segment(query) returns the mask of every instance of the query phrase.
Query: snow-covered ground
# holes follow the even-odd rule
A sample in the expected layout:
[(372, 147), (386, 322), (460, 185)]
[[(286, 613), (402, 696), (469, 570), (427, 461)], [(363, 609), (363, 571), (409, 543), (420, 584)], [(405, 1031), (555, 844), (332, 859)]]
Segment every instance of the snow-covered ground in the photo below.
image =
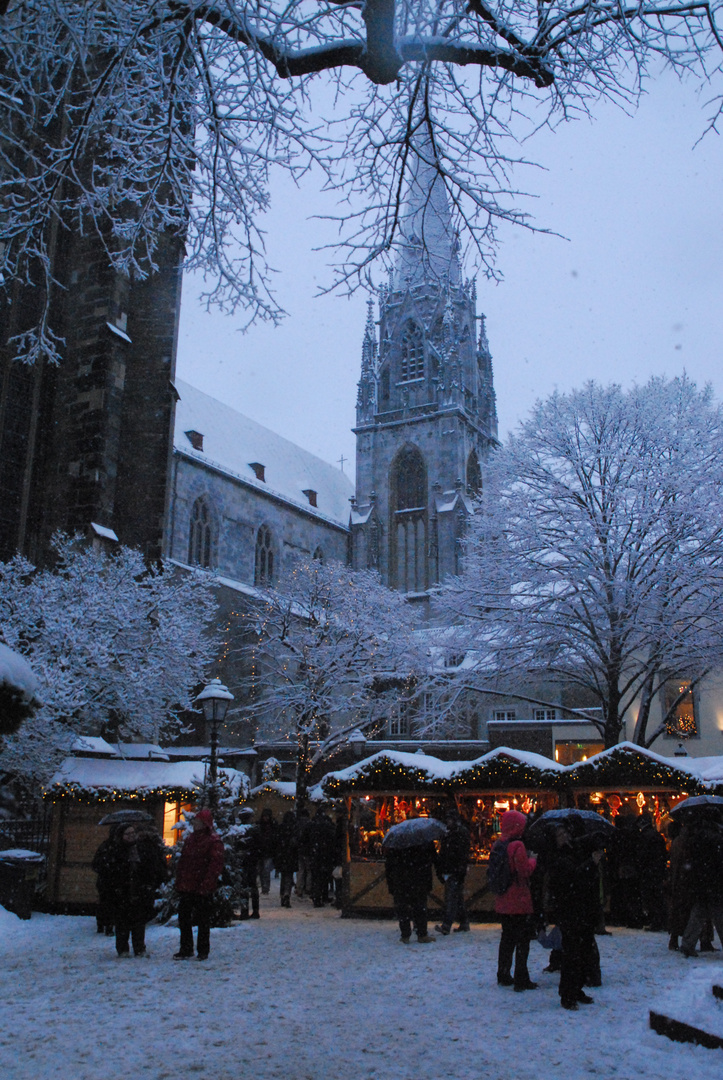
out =
[(178, 930), (150, 925), (148, 935), (150, 960), (117, 960), (112, 940), (96, 935), (94, 919), (38, 915), (24, 923), (0, 908), (0, 975), (3, 1005), (0, 1015), (0, 1076), (5, 1080), (160, 1080), (197, 1077), (201, 1080), (513, 1080), (612, 1080), (721, 1080), (723, 1051), (673, 1043), (649, 1031), (648, 1008), (672, 999), (700, 998), (700, 982), (723, 981), (721, 952), (691, 962), (667, 950), (666, 935), (615, 929), (612, 937), (600, 938), (604, 986), (592, 991), (596, 1003), (569, 1014), (559, 1007), (556, 976), (541, 974), (549, 955), (533, 942), (530, 969), (541, 988), (521, 995), (495, 984), (495, 965), (499, 928), (475, 926), (471, 934), (453, 934), (427, 946), (401, 946), (392, 922), (343, 920), (331, 909), (314, 910), (308, 902), (293, 900), (292, 910), (281, 909), (273, 894), (262, 898), (262, 919), (212, 933), (210, 961), (173, 962)]

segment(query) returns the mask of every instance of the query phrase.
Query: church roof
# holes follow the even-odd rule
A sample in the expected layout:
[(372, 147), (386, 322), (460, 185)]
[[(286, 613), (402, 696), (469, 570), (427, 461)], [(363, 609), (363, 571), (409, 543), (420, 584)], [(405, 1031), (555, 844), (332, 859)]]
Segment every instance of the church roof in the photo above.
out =
[(340, 470), (182, 380), (175, 380), (180, 398), (176, 405), (174, 448), (185, 456), (210, 465), (261, 491), (293, 503), (312, 515), (347, 527), (350, 513), (349, 498), (355, 492), (351, 479)]

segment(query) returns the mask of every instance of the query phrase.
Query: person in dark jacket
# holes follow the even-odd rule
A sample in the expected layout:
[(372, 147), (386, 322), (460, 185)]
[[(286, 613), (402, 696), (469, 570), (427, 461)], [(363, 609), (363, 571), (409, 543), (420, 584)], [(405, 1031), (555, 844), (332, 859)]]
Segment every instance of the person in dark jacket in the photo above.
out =
[(640, 896), (646, 930), (661, 931), (665, 929), (665, 880), (668, 858), (667, 848), (664, 837), (655, 827), (652, 815), (646, 812), (640, 815), (638, 822), (639, 836)]
[(723, 830), (716, 820), (710, 819), (701, 813), (690, 822), (686, 844), (687, 857), (690, 863), (690, 872), (693, 896), (693, 903), (689, 919), (680, 946), (682, 956), (691, 957), (696, 955), (695, 947), (707, 918), (711, 919), (723, 945)]
[(280, 903), (282, 907), (291, 908), (291, 893), (294, 882), (294, 875), (298, 869), (298, 830), (296, 816), (293, 811), (289, 811), (284, 815), (278, 832), (276, 850), (274, 862), (275, 869), (280, 873)]
[(278, 840), (278, 826), (269, 807), (265, 807), (262, 812), (258, 824), (261, 858), (259, 866), (259, 873), (262, 893), (267, 895), (270, 890), (271, 872), (274, 866), (274, 862)]
[[(502, 930), (498, 953), (497, 981), (500, 986), (512, 986), (516, 992), (536, 989), (538, 984), (531, 980), (527, 966), (532, 929), (533, 904), (530, 881), (536, 866), (536, 858), (529, 855), (521, 838), (527, 825), (526, 815), (516, 810), (508, 810), (501, 816), (501, 839), (496, 843), (505, 843), (507, 847), (507, 857), (512, 877), (509, 889), (495, 898), (495, 911), (500, 917)], [(511, 971), (514, 958), (514, 977)]]
[(135, 826), (130, 824), (118, 829), (105, 858), (105, 875), (109, 891), (115, 934), (117, 956), (124, 958), (130, 956), (129, 940), (135, 956), (148, 956), (145, 941), (145, 924), (153, 917), (155, 895), (166, 874), (166, 865), (161, 841), (148, 835), (140, 835)]
[(400, 929), (402, 943), (409, 944), (413, 924), (419, 944), (433, 943), (437, 939), (428, 933), (427, 898), (433, 887), (433, 865), (436, 855), (434, 844), (428, 843), (411, 847), (388, 850), (385, 855), (385, 870), (387, 886), (393, 898)]
[(329, 888), (336, 861), (337, 842), (335, 825), (321, 805), (310, 824), (309, 831), (309, 852), (312, 886), (313, 907), (321, 907), (329, 900)]
[(118, 826), (111, 826), (111, 831), (109, 835), (99, 846), (94, 855), (91, 866), (96, 875), (96, 887), (98, 895), (98, 902), (96, 913), (97, 934), (103, 933), (107, 936), (113, 936), (114, 931), (113, 918), (113, 894), (109, 876), (109, 859), (117, 839)]
[(594, 1001), (583, 989), (591, 956), (597, 949), (595, 941), (595, 929), (598, 923), (600, 907), (600, 878), (599, 867), (604, 855), (605, 839), (603, 835), (581, 836), (574, 841), (566, 826), (559, 826), (555, 831), (556, 851), (550, 862), (549, 873), (550, 890), (556, 918), (562, 934), (562, 953), (559, 992), (562, 1008), (575, 1011), (580, 1003), (590, 1004)]
[(213, 830), (213, 818), (210, 809), (201, 809), (192, 819), (192, 832), (184, 840), (177, 868), (175, 887), (180, 896), (178, 916), (180, 935), (180, 948), (173, 958), (179, 960), (193, 957), (193, 926), (196, 922), (198, 927), (196, 948), (198, 960), (207, 960), (210, 949), (210, 928), (213, 900), (224, 865), (224, 850), (222, 841)]
[(435, 930), (445, 936), (449, 934), (454, 920), (458, 922), (457, 930), (462, 932), (470, 930), (469, 921), (464, 901), (464, 885), (468, 867), (471, 840), (469, 830), (455, 808), (447, 812), (445, 820), (447, 831), (441, 842), (440, 850), (436, 860), (436, 868), (437, 876), (444, 886), (444, 915), (441, 923), (435, 926)]
[(311, 894), (311, 867), (310, 844), (310, 827), (311, 823), (308, 809), (304, 806), (298, 813), (298, 871), (296, 877), (295, 892), (298, 897)]
[[(668, 948), (675, 951), (679, 950), (679, 940), (685, 932), (695, 900), (695, 894), (692, 867), (688, 853), (689, 825), (676, 819), (671, 819), (667, 835), (671, 838), (668, 883), (669, 911), (668, 920), (668, 927), (670, 934)], [(708, 917), (700, 934), (700, 952), (715, 951), (713, 944), (713, 925)]]
[(251, 903), (250, 919), (260, 919), (259, 901), (260, 897), (258, 881), (262, 855), (262, 849), (258, 824), (254, 824), (254, 811), (249, 807), (243, 807), (238, 814), (239, 823), (243, 826), (243, 830), (237, 837), (235, 843), (236, 854), (240, 857), (242, 887), (247, 893)]

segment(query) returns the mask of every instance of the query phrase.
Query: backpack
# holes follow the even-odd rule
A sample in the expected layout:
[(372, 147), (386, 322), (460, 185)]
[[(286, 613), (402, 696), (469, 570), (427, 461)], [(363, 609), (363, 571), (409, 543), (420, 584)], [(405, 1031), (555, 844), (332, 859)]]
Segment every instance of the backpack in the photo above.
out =
[(514, 875), (508, 859), (508, 848), (510, 841), (498, 841), (494, 846), (491, 852), (488, 864), (487, 879), (487, 888), (496, 895), (500, 896), (507, 892), (514, 880)]

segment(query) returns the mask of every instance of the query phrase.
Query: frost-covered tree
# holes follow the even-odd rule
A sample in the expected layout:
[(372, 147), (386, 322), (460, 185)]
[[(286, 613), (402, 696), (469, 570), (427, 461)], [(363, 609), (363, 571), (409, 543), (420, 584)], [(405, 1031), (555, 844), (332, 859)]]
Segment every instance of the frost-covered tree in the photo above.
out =
[(253, 611), (241, 617), (251, 666), (248, 691), (251, 710), (257, 721), (260, 738), (290, 738), (297, 746), (297, 806), (304, 805), (310, 768), (360, 728), (370, 735), (412, 689), (419, 669), (411, 608), (402, 595), (383, 586), (375, 573), (311, 559), (299, 561), (278, 587), (267, 591)]
[(403, 193), (417, 154), (423, 153), (442, 177), (460, 226), (467, 226), (482, 265), (492, 270), (496, 222), (526, 220), (515, 204), (516, 185), (511, 176), (515, 140), (539, 127), (588, 112), (601, 97), (632, 107), (646, 80), (664, 66), (711, 87), (711, 126), (717, 124), (721, 47), (718, 3), (654, 0), (629, 4), (606, 0), (241, 0), (0, 0), (0, 175), (3, 209), (0, 231), (3, 290), (20, 281), (34, 284), (38, 298), (37, 323), (16, 335), (21, 355), (57, 355), (57, 331), (47, 321), (57, 246), (64, 229), (95, 231), (106, 246), (108, 260), (122, 272), (141, 277), (152, 271), (159, 235), (168, 230), (187, 237), (187, 267), (210, 273), (210, 295), (231, 310), (240, 303), (251, 316), (278, 317), (264, 258), (260, 217), (268, 202), (268, 171), (279, 166), (298, 176), (313, 166), (342, 200), (339, 281), (354, 284), (377, 256), (388, 254), (403, 223)]
[(651, 706), (669, 680), (685, 678), (694, 687), (723, 656), (723, 413), (710, 394), (684, 377), (670, 381), (655, 379), (630, 391), (591, 383), (571, 394), (556, 394), (538, 405), (490, 463), (489, 480), (477, 515), (470, 523), (462, 576), (445, 584), (438, 598), (449, 619), (457, 620), (460, 638), (480, 663), (479, 685), (509, 693), (550, 679), (593, 696), (602, 711), (602, 720), (590, 715), (609, 747), (618, 741), (627, 711), (637, 708), (636, 743), (651, 745), (681, 700), (666, 701), (662, 724), (650, 725)]
[(112, 736), (157, 741), (160, 733), (177, 727), (181, 710), (192, 708), (191, 694), (201, 681), (214, 653), (213, 619), (217, 607), (208, 581), (200, 575), (182, 574), (160, 567), (148, 568), (139, 552), (122, 546), (112, 555), (97, 553), (62, 535), (54, 539), (56, 566), (38, 571), (22, 555), (0, 565), (0, 641), (29, 660), (37, 680), (37, 696), (42, 703), (15, 735), (5, 739), (0, 754), (0, 767), (4, 772), (44, 779), (77, 735), (107, 733)]

